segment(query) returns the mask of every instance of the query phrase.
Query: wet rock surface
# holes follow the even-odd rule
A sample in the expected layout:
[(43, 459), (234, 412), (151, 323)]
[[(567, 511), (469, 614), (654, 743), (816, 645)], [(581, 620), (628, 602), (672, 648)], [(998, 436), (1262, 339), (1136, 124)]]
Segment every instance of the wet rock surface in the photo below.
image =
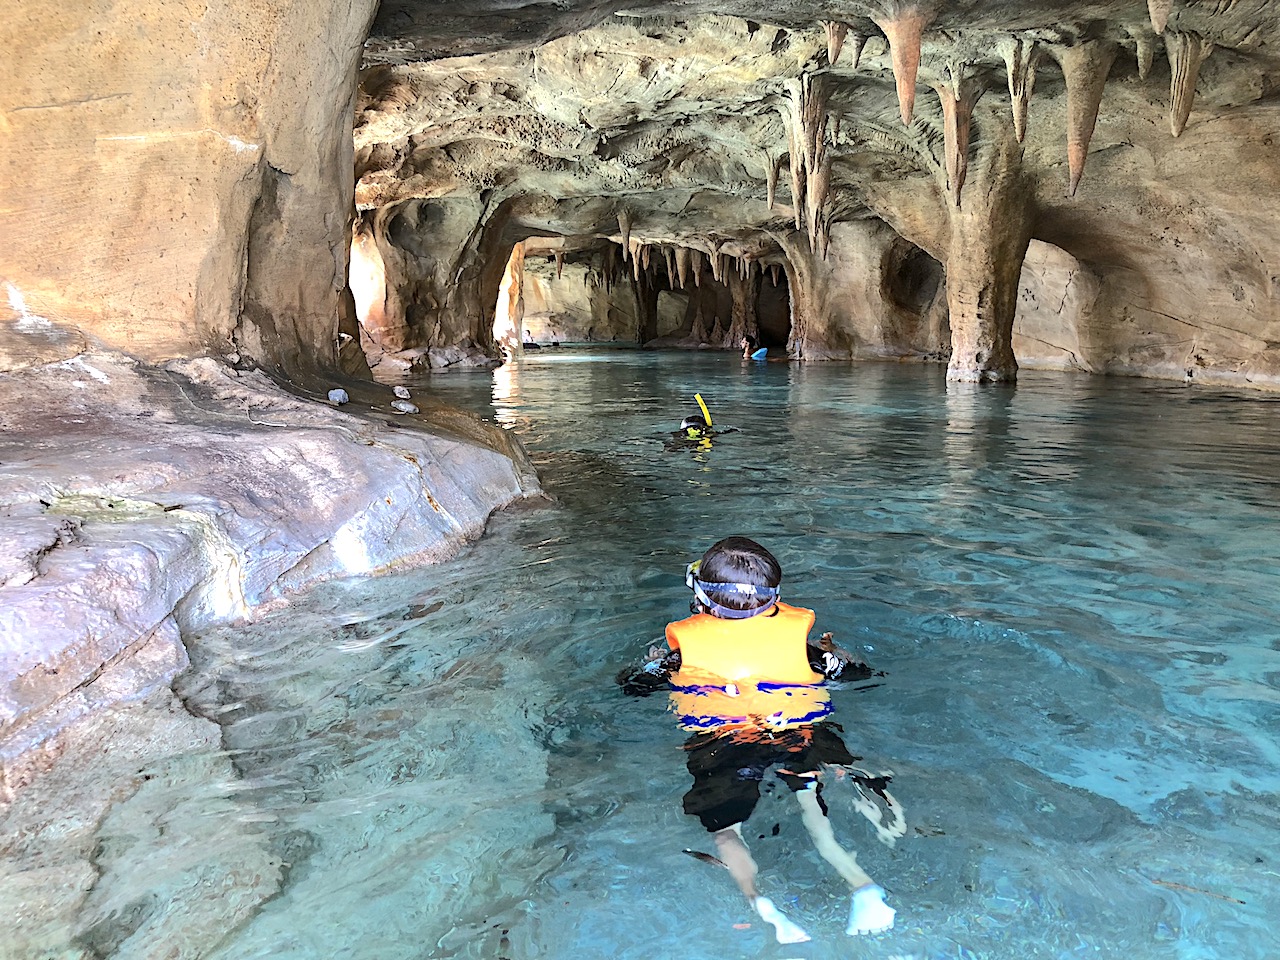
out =
[[(6, 518), (0, 538), (0, 633), (4, 638), (4, 672), (0, 689), (0, 747), (6, 796), (32, 778), (28, 753), (100, 700), (127, 699), (170, 678), (186, 661), (178, 630), (243, 617), (307, 584), (335, 576), (370, 573), (445, 556), (481, 532), (489, 512), (538, 488), (526, 459), (504, 434), (455, 411), (437, 410), (440, 427), (404, 427), (391, 422), (389, 389), (351, 386), (356, 399), (342, 411), (286, 392), (261, 373), (236, 371), (211, 360), (184, 361), (153, 369), (115, 355), (86, 354), (61, 364), (34, 368), (0, 379), (6, 398), (0, 439), (0, 504)], [(135, 661), (146, 682), (108, 685), (104, 669)]]
[[(539, 489), (527, 459), (505, 433), (454, 410), (427, 403), (427, 418), (390, 413), (391, 390), (352, 381), (352, 400), (340, 412), (325, 403), (324, 385), (292, 394), (258, 371), (240, 371), (208, 358), (150, 367), (118, 354), (90, 353), (0, 377), (0, 663), (0, 865), (5, 947), (15, 956), (201, 957), (279, 889), (282, 863), (231, 786), (240, 775), (224, 752), (219, 726), (189, 714), (170, 689), (175, 677), (189, 665), (184, 634), (281, 605), (293, 591), (325, 579), (383, 571), (445, 557), (481, 532), (491, 511)], [(190, 783), (211, 785), (191, 798)]]

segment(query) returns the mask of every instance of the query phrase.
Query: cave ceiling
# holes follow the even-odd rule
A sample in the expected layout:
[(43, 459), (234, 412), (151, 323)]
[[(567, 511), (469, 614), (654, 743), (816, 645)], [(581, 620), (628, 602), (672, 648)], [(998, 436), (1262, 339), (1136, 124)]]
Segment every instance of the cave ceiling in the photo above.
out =
[[(1122, 200), (1126, 167), (1148, 177), (1189, 119), (1256, 108), (1280, 93), (1280, 5), (1259, 0), (1068, 2), (929, 2), (721, 4), (673, 3), (438, 4), (391, 0), (382, 4), (365, 50), (355, 132), (357, 205), (368, 210), (419, 198), (480, 197), (490, 207), (506, 201), (515, 233), (607, 237), (617, 242), (676, 243), (706, 250), (752, 248), (766, 258), (769, 238), (794, 227), (819, 245), (833, 222), (878, 216), (941, 259), (948, 209), (979, 181), (1001, 141), (1019, 134), (1020, 164), (1035, 178), (1040, 233), (1060, 240)], [(1102, 118), (1093, 154), (1127, 146), (1137, 152), (1085, 165), (1094, 129), (1091, 109)], [(1252, 175), (1248, 155), (1238, 176)]]

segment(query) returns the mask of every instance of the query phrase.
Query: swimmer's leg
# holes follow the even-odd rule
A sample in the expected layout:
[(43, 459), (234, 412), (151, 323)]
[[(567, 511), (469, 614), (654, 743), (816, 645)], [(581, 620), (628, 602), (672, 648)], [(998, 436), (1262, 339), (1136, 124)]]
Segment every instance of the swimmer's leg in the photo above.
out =
[(714, 837), (719, 857), (725, 865), (741, 891), (761, 918), (773, 926), (778, 943), (796, 943), (808, 941), (810, 937), (805, 931), (786, 918), (767, 897), (760, 896), (755, 882), (758, 869), (742, 836), (740, 824), (716, 831)]
[(852, 935), (876, 933), (890, 929), (894, 924), (895, 911), (884, 903), (882, 889), (859, 867), (853, 854), (840, 846), (818, 796), (818, 785), (816, 781), (794, 793), (801, 808), (802, 820), (819, 853), (843, 877), (853, 890), (847, 934)]

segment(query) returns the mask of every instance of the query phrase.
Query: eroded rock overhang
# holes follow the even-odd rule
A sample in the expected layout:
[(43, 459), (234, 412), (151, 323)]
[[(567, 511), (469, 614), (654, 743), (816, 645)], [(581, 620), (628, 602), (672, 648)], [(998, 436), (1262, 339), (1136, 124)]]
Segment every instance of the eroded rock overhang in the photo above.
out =
[[(799, 359), (866, 357), (948, 358), (955, 379), (1011, 380), (1019, 363), (1275, 387), (1280, 266), (1280, 218), (1254, 199), (1280, 188), (1280, 171), (1269, 146), (1280, 133), (1280, 113), (1271, 101), (1280, 73), (1266, 43), (1278, 32), (1277, 11), (1261, 1), (1223, 4), (880, 2), (820, 11), (796, 4), (759, 8), (645, 7), (543, 10), (536, 24), (512, 13), (505, 30), (478, 30), (479, 21), (403, 3), (383, 7), (365, 51), (355, 130), (358, 228), (388, 264), (383, 320), (397, 345), (468, 340), (492, 346), (493, 303), (512, 247), (529, 236), (564, 238), (561, 256), (637, 303), (635, 334), (643, 341), (656, 331), (661, 293), (689, 300), (684, 334), (730, 347), (752, 319), (748, 310), (700, 321), (699, 281), (722, 285), (722, 301), (749, 301), (730, 286), (760, 283), (771, 267), (785, 270), (791, 311), (789, 353)], [(894, 271), (903, 242), (939, 263), (946, 275), (936, 303)]]

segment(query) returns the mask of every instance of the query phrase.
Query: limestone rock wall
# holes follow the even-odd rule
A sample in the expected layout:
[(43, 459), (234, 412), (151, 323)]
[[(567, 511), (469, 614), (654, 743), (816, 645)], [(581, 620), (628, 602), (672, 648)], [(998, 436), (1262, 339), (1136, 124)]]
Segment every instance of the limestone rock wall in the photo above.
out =
[(1081, 342), (1082, 334), (1090, 329), (1100, 290), (1099, 278), (1086, 266), (1058, 247), (1032, 239), (1021, 271), (1018, 307), (1012, 337), (1014, 351), (1020, 365), (1032, 368), (1092, 371), (1091, 359)]
[[(16, 4), (0, 21), (7, 59), (0, 91), (0, 276), (9, 306), (0, 305), (0, 323), (43, 317), (70, 346), (88, 337), (150, 359), (223, 352), (289, 368), (363, 365), (346, 271), (353, 196), (385, 267), (375, 335), (394, 350), (458, 347), (496, 356), (488, 325), (505, 257), (516, 242), (537, 234), (700, 251), (712, 267), (727, 249), (759, 264), (781, 257), (774, 235), (792, 229), (825, 261), (836, 225), (876, 217), (949, 270), (949, 351), (953, 375), (1007, 378), (1015, 283), (1024, 233), (1067, 252), (1100, 279), (1098, 303), (1081, 333), (1080, 363), (1092, 369), (1274, 387), (1280, 275), (1276, 217), (1260, 199), (1275, 193), (1280, 10), (1263, 0), (1151, 7), (1140, 4), (855, 3), (835, 13), (799, 4), (721, 8), (609, 5), (575, 0), (552, 11), (401, 3), (309, 4), (292, 0), (218, 5), (123, 1), (62, 11)], [(899, 344), (893, 303), (874, 318), (850, 316), (806, 337), (808, 358), (860, 355), (921, 355), (920, 343)], [(1025, 181), (1030, 197), (997, 203), (987, 226), (962, 213), (1011, 177)], [(637, 306), (645, 326), (655, 328), (657, 283)], [(1009, 136), (1019, 143), (1009, 164), (994, 163)]]
[(593, 280), (586, 264), (566, 264), (557, 272), (554, 258), (549, 262), (526, 261), (523, 287), (525, 302), (524, 328), (537, 342), (594, 340)]
[(154, 360), (216, 352), (249, 354), (264, 363), (291, 367), (336, 365), (341, 333), (355, 333), (345, 295), (352, 196), (350, 133), (357, 67), (376, 1), (235, 0), (214, 5), (183, 0), (118, 0), (112, 3), (55, 6), (8, 2), (0, 10), (0, 43), (7, 52), (0, 74), (0, 282), (19, 293), (31, 313), (79, 330), (106, 345)]
[[(916, 0), (897, 4), (854, 4), (837, 22), (799, 4), (763, 11), (747, 4), (713, 17), (690, 7), (678, 17), (644, 6), (557, 39), (573, 8), (544, 25), (547, 39), (532, 56), (489, 42), (430, 43), (431, 24), (414, 18), (405, 45), (370, 46), (356, 128), (358, 197), (373, 208), (422, 197), (482, 197), (519, 206), (534, 197), (555, 216), (510, 221), (508, 242), (536, 233), (612, 241), (626, 251), (692, 249), (714, 273), (726, 255), (758, 264), (787, 262), (799, 358), (904, 357), (946, 360), (957, 379), (1011, 379), (1019, 363), (1204, 380), (1275, 388), (1277, 216), (1257, 198), (1275, 193), (1278, 62), (1271, 51), (1280, 32), (1280, 11), (1260, 0), (1178, 5), (1155, 15), (1142, 5), (947, 4)], [(926, 270), (921, 282), (946, 302), (903, 290), (892, 257), (873, 264), (853, 238), (857, 222), (875, 222), (943, 267), (946, 283)], [(1024, 272), (1023, 260), (1032, 241), (1060, 249), (1098, 282), (1050, 312), (1043, 301), (1065, 265), (1048, 265), (1041, 245)], [(721, 339), (696, 315), (688, 340)], [(668, 263), (645, 264), (660, 291)]]
[[(1204, 382), (1277, 388), (1276, 340), (1280, 324), (1280, 219), (1261, 198), (1280, 192), (1280, 169), (1273, 146), (1280, 141), (1280, 110), (1263, 95), (1279, 75), (1229, 51), (1218, 51), (1204, 65), (1195, 111), (1178, 139), (1169, 136), (1166, 98), (1154, 95), (1169, 83), (1169, 62), (1158, 58), (1147, 81), (1120, 63), (1103, 99), (1087, 175), (1074, 199), (1064, 199), (1047, 177), (1040, 181), (1036, 237), (1060, 247), (1098, 277), (1097, 300), (1079, 331), (1085, 366), (1097, 372), (1185, 378), (1188, 371)], [(1029, 138), (1031, 159), (1041, 158), (1051, 145)], [(1044, 103), (1045, 126), (1052, 127), (1060, 102)]]

